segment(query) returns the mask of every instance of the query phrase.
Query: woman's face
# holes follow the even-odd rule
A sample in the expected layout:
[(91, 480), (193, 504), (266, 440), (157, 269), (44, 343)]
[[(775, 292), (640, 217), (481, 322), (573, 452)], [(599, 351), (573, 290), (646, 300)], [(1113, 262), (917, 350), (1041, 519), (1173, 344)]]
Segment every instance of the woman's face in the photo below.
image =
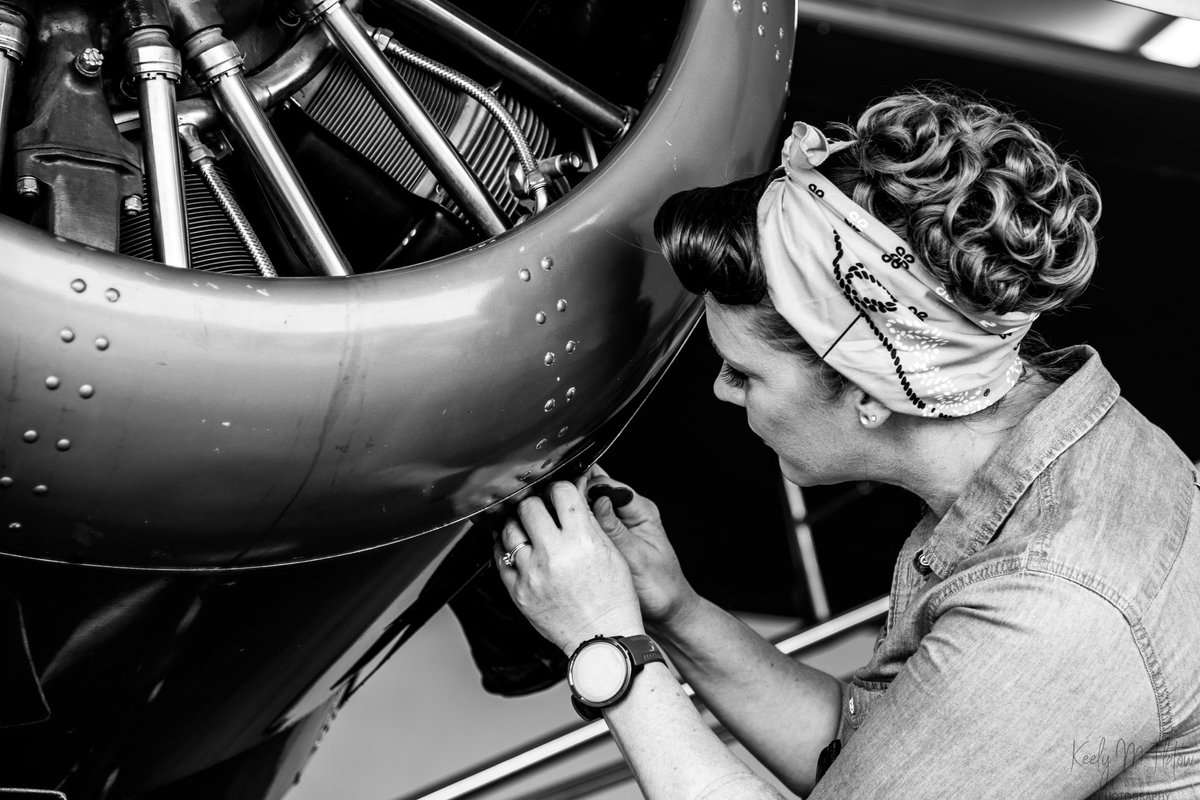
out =
[(723, 306), (706, 297), (707, 321), (713, 344), (724, 361), (721, 371), (714, 383), (714, 393), (718, 399), (745, 407), (749, 427), (778, 455), (785, 478), (800, 486), (835, 483), (860, 478), (862, 470), (858, 455), (863, 438), (852, 390), (839, 398), (831, 400), (815, 366), (810, 366), (800, 356), (773, 348), (757, 336), (749, 322), (749, 312)]

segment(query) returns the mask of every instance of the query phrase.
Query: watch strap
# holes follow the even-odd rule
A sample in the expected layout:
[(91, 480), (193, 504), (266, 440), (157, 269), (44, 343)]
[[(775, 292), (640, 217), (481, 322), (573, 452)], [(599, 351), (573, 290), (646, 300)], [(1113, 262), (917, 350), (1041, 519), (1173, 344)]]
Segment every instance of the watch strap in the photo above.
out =
[(630, 654), (635, 673), (645, 664), (657, 662), (665, 662), (665, 657), (662, 651), (650, 636), (644, 635), (637, 635), (625, 637), (611, 637), (622, 643)]

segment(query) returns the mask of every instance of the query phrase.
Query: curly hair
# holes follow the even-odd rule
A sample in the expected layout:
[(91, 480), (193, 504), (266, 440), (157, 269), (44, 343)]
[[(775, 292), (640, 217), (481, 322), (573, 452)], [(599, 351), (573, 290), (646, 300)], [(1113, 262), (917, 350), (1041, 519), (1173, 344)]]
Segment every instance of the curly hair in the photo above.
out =
[[(979, 310), (1041, 312), (1062, 308), (1086, 289), (1096, 262), (1095, 226), (1101, 213), (1097, 188), (1074, 163), (1059, 156), (1032, 126), (989, 104), (942, 87), (904, 91), (869, 106), (852, 126), (839, 123), (829, 127), (854, 142), (821, 167), (840, 190), (903, 238), (961, 303)], [(756, 223), (758, 200), (778, 170), (720, 186), (683, 191), (668, 198), (655, 218), (655, 236), (680, 280), (690, 292), (709, 295), (721, 305), (749, 307), (757, 334), (777, 349), (794, 352), (819, 365), (832, 397), (853, 385), (817, 357), (772, 305), (760, 261)], [(1059, 383), (1064, 375), (1038, 353), (1046, 347), (1036, 336), (1026, 336), (1021, 351), (1043, 377)]]
[(853, 125), (833, 125), (856, 144), (831, 161), (828, 176), (848, 196), (904, 239), (936, 276), (970, 307), (997, 313), (1047, 311), (1063, 307), (1086, 289), (1096, 262), (1095, 228), (1102, 207), (1096, 187), (1075, 164), (1060, 157), (1032, 126), (980, 100), (939, 88), (896, 94), (869, 107)]

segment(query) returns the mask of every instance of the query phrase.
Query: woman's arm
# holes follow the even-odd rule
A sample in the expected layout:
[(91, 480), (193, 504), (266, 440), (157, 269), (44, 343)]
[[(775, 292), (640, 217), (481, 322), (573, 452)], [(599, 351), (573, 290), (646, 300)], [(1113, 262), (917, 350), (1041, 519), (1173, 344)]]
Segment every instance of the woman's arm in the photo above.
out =
[(784, 654), (735, 617), (699, 597), (693, 604), (663, 623), (647, 627), (705, 704), (742, 744), (791, 790), (805, 796), (814, 786), (818, 754), (838, 733), (843, 683), (829, 674), (802, 664)]
[(644, 795), (651, 800), (670, 798), (705, 800), (783, 800), (778, 792), (737, 759), (706, 725), (665, 664), (657, 663), (648, 666), (636, 677), (628, 695), (619, 703), (603, 713), (622, 752), (632, 768)]

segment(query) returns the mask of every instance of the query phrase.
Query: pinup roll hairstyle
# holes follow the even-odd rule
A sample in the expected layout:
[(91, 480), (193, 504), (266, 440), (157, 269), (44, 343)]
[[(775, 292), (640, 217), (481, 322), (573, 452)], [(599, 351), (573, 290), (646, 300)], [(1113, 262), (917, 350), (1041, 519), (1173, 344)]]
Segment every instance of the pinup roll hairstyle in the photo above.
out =
[[(1087, 287), (1096, 262), (1095, 226), (1101, 213), (1097, 188), (1075, 164), (1060, 157), (1032, 126), (986, 103), (940, 86), (893, 95), (870, 106), (853, 125), (831, 125), (831, 138), (845, 138), (854, 144), (829, 158), (821, 169), (840, 190), (897, 234), (964, 307), (1001, 314), (1013, 311), (1044, 312), (1064, 307)], [(686, 289), (727, 306), (747, 307), (755, 330), (769, 345), (819, 364), (833, 397), (852, 385), (819, 358), (772, 305), (760, 259), (756, 222), (758, 201), (778, 170), (718, 187), (692, 189), (670, 196), (655, 218), (655, 233), (666, 257)], [(1039, 359), (1040, 339), (1027, 336), (1021, 352), (1046, 379), (1062, 380), (1056, 369)]]

